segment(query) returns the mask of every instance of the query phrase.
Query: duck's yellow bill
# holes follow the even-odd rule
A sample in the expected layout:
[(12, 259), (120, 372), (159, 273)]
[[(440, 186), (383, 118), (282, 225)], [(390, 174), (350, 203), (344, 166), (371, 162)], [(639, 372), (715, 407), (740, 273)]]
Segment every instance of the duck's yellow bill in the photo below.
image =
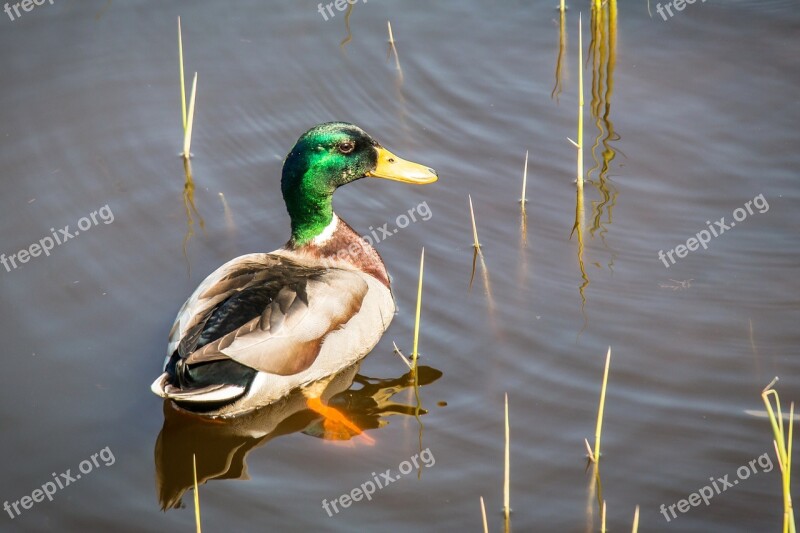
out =
[(384, 148), (378, 146), (378, 161), (375, 169), (366, 173), (366, 177), (380, 178), (416, 184), (428, 184), (438, 181), (438, 174), (432, 168), (400, 158)]

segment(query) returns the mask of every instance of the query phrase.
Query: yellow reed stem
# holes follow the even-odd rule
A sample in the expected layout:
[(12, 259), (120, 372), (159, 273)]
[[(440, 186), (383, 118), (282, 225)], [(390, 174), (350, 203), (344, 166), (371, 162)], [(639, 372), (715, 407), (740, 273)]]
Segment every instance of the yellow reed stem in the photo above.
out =
[(522, 193), (520, 202), (522, 203), (522, 209), (525, 210), (525, 203), (527, 202), (526, 195), (527, 182), (528, 164), (529, 152), (527, 149), (525, 159), (523, 176)]
[(189, 109), (185, 131), (183, 151), (183, 157), (188, 160), (191, 156), (191, 152), (190, 152), (194, 118), (196, 97), (197, 79), (197, 72), (195, 72), (190, 97)]
[(596, 425), (595, 444), (594, 451), (593, 453), (595, 462), (599, 463), (601, 446), (601, 441), (602, 425), (604, 414), (605, 401), (611, 354), (611, 348), (609, 347), (608, 349), (604, 372), (599, 405)]
[(182, 34), (181, 29), (181, 20), (178, 16), (178, 35), (179, 57), (180, 92), (181, 96), (182, 122), (184, 134), (186, 130), (187, 120), (187, 115), (185, 91), (184, 65), (183, 58)]
[(505, 443), (504, 466), (504, 518), (507, 525), (510, 515), (510, 431), (509, 424), (508, 401), (508, 395), (506, 392), (505, 397)]
[(196, 531), (197, 533), (201, 533), (201, 521), (200, 510), (199, 497), (197, 476), (196, 465), (196, 457), (193, 453), (193, 470), (194, 492), (194, 505), (195, 509)]
[(579, 99), (578, 122), (578, 133), (577, 148), (578, 152), (577, 161), (577, 186), (579, 191), (583, 191), (583, 121), (584, 99), (583, 71), (582, 46), (582, 13), (579, 17), (579, 59), (578, 63), (579, 77)]
[(413, 368), (416, 372), (418, 355), (418, 342), (420, 325), (423, 281), (424, 261), (424, 246), (422, 249), (420, 261), (419, 276), (417, 298), (415, 321), (413, 344), (412, 359)]
[(480, 249), (481, 246), (479, 242), (477, 232), (475, 219), (473, 206), (471, 198), (471, 195), (468, 195), (469, 201), (470, 210), (472, 226), (474, 242), (473, 246), (477, 249)]
[[(794, 403), (790, 404), (788, 435), (784, 430), (783, 417), (778, 392), (771, 387), (778, 381), (777, 376), (762, 392), (762, 396), (768, 415), (773, 432), (775, 446), (782, 478), (782, 485), (784, 509), (784, 518), (783, 529), (784, 533), (796, 533), (796, 529), (791, 494), (791, 458), (793, 438)], [(775, 398), (775, 405), (774, 410), (770, 397)]]
[(483, 497), (481, 495), (480, 500), (481, 508), (484, 533), (488, 533), (488, 527), (486, 511)]

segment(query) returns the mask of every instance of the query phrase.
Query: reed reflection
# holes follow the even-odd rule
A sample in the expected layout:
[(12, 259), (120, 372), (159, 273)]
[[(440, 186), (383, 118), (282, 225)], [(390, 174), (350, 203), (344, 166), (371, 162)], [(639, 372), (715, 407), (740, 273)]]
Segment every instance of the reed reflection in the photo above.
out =
[(564, 57), (564, 53), (566, 48), (566, 41), (567, 37), (566, 30), (566, 16), (564, 4), (562, 3), (559, 12), (559, 45), (555, 73), (555, 83), (550, 97), (553, 98), (558, 102), (560, 93), (562, 92), (562, 84)]
[(194, 234), (195, 217), (197, 217), (197, 221), (201, 231), (205, 232), (205, 223), (196, 206), (194, 198), (195, 186), (193, 178), (190, 160), (187, 158), (183, 158), (185, 180), (183, 194), (183, 201), (186, 218), (186, 224), (187, 228), (182, 245), (183, 256), (187, 264), (187, 271), (191, 276), (191, 266), (188, 258), (187, 249), (188, 242)]
[[(600, 195), (600, 199), (592, 201), (592, 221), (589, 232), (592, 237), (597, 233), (606, 248), (610, 249), (605, 241), (605, 236), (613, 219), (613, 209), (616, 203), (617, 191), (609, 177), (612, 162), (616, 157), (618, 150), (611, 144), (621, 139), (614, 128), (611, 118), (611, 100), (614, 89), (614, 72), (616, 64), (617, 42), (617, 0), (609, 0), (603, 3), (594, 2), (592, 12), (592, 38), (590, 46), (590, 58), (593, 67), (591, 112), (597, 131), (591, 151), (594, 165), (587, 173), (587, 181), (593, 185)], [(608, 266), (612, 269), (616, 253), (612, 251)], [(591, 178), (596, 172), (596, 179)]]

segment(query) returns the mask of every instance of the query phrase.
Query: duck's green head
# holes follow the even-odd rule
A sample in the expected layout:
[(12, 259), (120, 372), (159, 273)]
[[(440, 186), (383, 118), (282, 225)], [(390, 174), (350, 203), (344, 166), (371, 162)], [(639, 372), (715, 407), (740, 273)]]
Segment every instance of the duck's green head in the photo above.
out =
[(332, 222), (333, 214), (331, 199), (334, 192), (338, 187), (365, 177), (381, 178), (416, 184), (434, 183), (438, 178), (437, 173), (431, 168), (399, 158), (384, 148), (363, 130), (351, 124), (340, 122), (332, 122), (316, 126), (302, 135), (284, 161), (281, 184), (283, 196), (291, 219), (293, 245), (300, 246), (306, 244), (322, 232)]

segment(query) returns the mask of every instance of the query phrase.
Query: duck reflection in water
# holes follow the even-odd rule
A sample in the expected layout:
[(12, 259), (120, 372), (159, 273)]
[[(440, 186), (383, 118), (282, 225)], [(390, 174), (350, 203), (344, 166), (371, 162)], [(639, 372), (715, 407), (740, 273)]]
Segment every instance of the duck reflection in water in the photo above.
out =
[[(198, 486), (212, 479), (249, 479), (245, 458), (251, 450), (277, 437), (299, 432), (325, 440), (346, 441), (355, 437), (373, 440), (361, 431), (385, 426), (389, 415), (416, 416), (416, 406), (392, 402), (392, 397), (403, 390), (414, 387), (414, 375), (409, 372), (397, 378), (381, 379), (358, 375), (359, 363), (322, 382), (321, 400), (342, 415), (341, 420), (319, 414), (308, 407), (304, 394), (298, 390), (279, 401), (242, 416), (227, 419), (201, 417), (181, 409), (168, 400), (164, 401), (164, 423), (155, 445), (155, 462), (158, 499), (163, 510), (182, 507), (182, 497), (193, 485), (192, 455), (196, 454)], [(443, 376), (439, 370), (420, 365), (417, 369), (419, 386), (429, 385)], [(426, 414), (425, 409), (420, 409), (419, 414)]]

